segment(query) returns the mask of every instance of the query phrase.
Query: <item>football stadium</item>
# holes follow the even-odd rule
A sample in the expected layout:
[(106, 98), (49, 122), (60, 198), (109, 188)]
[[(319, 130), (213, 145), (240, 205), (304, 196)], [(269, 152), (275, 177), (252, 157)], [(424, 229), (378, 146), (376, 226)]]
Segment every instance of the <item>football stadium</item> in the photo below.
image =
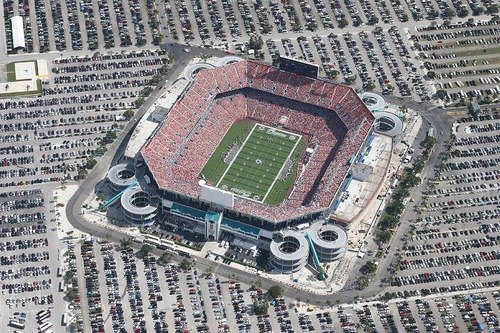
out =
[[(295, 271), (301, 267), (310, 249), (316, 258), (332, 260), (340, 256), (347, 241), (344, 230), (329, 225), (328, 216), (338, 201), (341, 188), (348, 179), (351, 168), (357, 163), (370, 141), (375, 117), (355, 91), (348, 86), (317, 78), (313, 65), (299, 62), (278, 68), (252, 60), (242, 60), (231, 57), (230, 61), (217, 65), (200, 65), (187, 70), (186, 81), (172, 105), (146, 117), (157, 119), (147, 136), (125, 155), (131, 158), (128, 163), (115, 165), (108, 174), (108, 180), (120, 201), (127, 221), (136, 226), (150, 225), (155, 222), (170, 225), (203, 235), (208, 240), (220, 240), (222, 235), (229, 234), (245, 242), (270, 249), (275, 263), (283, 271)], [(323, 225), (302, 231), (283, 230), (305, 223)], [(319, 255), (315, 253), (314, 242), (321, 248)], [(139, 123), (137, 133), (148, 125)], [(290, 64), (290, 60), (284, 59), (283, 64)], [(135, 133), (133, 138), (142, 136)]]

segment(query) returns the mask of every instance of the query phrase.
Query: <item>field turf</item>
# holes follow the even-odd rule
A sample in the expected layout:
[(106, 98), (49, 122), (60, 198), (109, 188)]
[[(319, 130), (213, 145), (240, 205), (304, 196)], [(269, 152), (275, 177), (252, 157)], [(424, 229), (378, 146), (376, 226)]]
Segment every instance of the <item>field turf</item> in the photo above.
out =
[[(281, 203), (286, 196), (295, 178), (297, 161), (308, 143), (299, 135), (251, 122), (246, 121), (233, 125), (203, 170), (203, 175), (218, 187), (232, 192), (240, 196), (272, 205)], [(223, 158), (236, 142), (239, 148), (235, 157), (231, 160), (229, 165), (224, 162)], [(288, 176), (283, 179), (277, 179), (284, 167), (289, 168)], [(286, 164), (287, 160), (292, 161)]]

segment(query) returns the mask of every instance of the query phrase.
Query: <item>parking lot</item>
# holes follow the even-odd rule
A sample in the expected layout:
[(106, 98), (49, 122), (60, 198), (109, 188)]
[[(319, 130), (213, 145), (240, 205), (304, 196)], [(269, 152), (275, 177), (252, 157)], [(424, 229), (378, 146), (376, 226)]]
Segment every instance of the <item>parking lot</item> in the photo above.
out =
[[(277, 54), (303, 59), (318, 64), (321, 69), (321, 75), (336, 80), (349, 83), (358, 88), (380, 91), (418, 100), (429, 100), (440, 86), (438, 81), (435, 87), (429, 85), (425, 75), (428, 69), (423, 63), (426, 59), (417, 58), (420, 45), (413, 46), (411, 39), (418, 39), (432, 22), (447, 19), (462, 21), (463, 15), (489, 13), (490, 2), (486, 1), (463, 2), (453, 1), (360, 1), (315, 0), (311, 2), (292, 0), (279, 2), (238, 0), (234, 2), (212, 0), (204, 7), (197, 0), (187, 1), (166, 0), (158, 2), (161, 14), (160, 20), (166, 39), (191, 44), (228, 48), (235, 53), (263, 59), (275, 63)], [(254, 34), (262, 35), (262, 46), (255, 47), (255, 43), (250, 44), (249, 37)]]
[[(61, 329), (63, 313), (67, 311), (63, 298), (67, 293), (60, 268), (63, 254), (70, 245), (58, 240), (57, 231), (60, 213), (56, 213), (57, 198), (52, 197), (53, 190), (66, 182), (81, 179), (95, 162), (94, 158), (105, 153), (107, 144), (111, 143), (133, 112), (127, 115), (126, 111), (134, 107), (134, 103), (146, 97), (168, 69), (169, 56), (165, 51), (152, 50), (83, 56), (70, 56), (53, 60), (50, 64), (51, 77), (44, 85), (43, 95), (34, 98), (5, 100), (0, 101), (0, 165), (0, 235), (2, 294), (0, 301), (6, 310), (1, 323), (3, 332), (10, 320), (23, 321), (28, 331), (35, 331), (39, 325), (36, 316), (37, 311), (51, 310), (50, 316), (46, 321), (53, 325), (54, 332)], [(8, 318), (16, 312), (20, 313), (14, 318)], [(77, 317), (75, 322), (82, 322)]]
[(154, 84), (151, 80), (167, 69), (168, 55), (163, 51), (145, 51), (137, 53), (125, 53), (92, 57), (76, 57), (55, 59), (52, 65), (52, 78), (46, 83), (41, 97), (25, 100), (0, 100), (0, 118), (2, 122), (0, 129), (0, 151), (2, 167), (0, 171), (0, 187), (4, 188), (22, 185), (29, 185), (67, 180), (77, 180), (85, 176), (89, 158), (103, 154), (108, 143), (113, 141), (127, 119), (123, 116), (126, 111), (133, 108), (135, 102), (150, 93)]
[(412, 222), (412, 233), (401, 246), (399, 270), (391, 283), (389, 290), (396, 291), (417, 292), (422, 294), (474, 289), (483, 286), (498, 286), (499, 262), (498, 245), (500, 241), (500, 227), (498, 223), (500, 200), (498, 189), (500, 185), (498, 167), (500, 161), (498, 147), (500, 121), (497, 115), (484, 115), (476, 119), (464, 118), (454, 124), (454, 133), (453, 142), (448, 150), (448, 156), (438, 168), (438, 177), (430, 182), (421, 209), (421, 213), (416, 222)]
[[(162, 262), (148, 255), (143, 257), (140, 253), (108, 243), (89, 240), (76, 245), (76, 260), (76, 271), (83, 269), (86, 273), (85, 278), (80, 274), (78, 281), (82, 304), (88, 304), (88, 314), (84, 311), (83, 325), (80, 331), (98, 331), (102, 329), (112, 332), (182, 332), (188, 329), (199, 332), (232, 332), (356, 332), (364, 331), (453, 332), (496, 330), (500, 329), (497, 316), (500, 303), (500, 293), (491, 288), (480, 291), (458, 292), (442, 296), (434, 295), (405, 299), (394, 299), (387, 302), (368, 302), (351, 305), (338, 305), (331, 308), (315, 308), (307, 305), (307, 300), (267, 299), (263, 290), (238, 282), (236, 278), (228, 279), (187, 266), (166, 261)], [(255, 315), (252, 303), (257, 300), (264, 300), (269, 303), (268, 315)]]
[(156, 1), (147, 1), (147, 6), (141, 6), (141, 2), (137, 0), (120, 1), (112, 0), (100, 0), (96, 1), (84, 0), (80, 2), (73, 0), (52, 0), (48, 1), (34, 0), (24, 0), (20, 1), (4, 1), (3, 6), (4, 12), (2, 17), (5, 29), (5, 46), (7, 53), (17, 53), (23, 51), (13, 50), (12, 33), (10, 17), (18, 15), (24, 16), (26, 47), (26, 53), (72, 50), (72, 51), (85, 50), (91, 51), (133, 46), (160, 45), (162, 38)]
[[(61, 325), (62, 315), (66, 310), (62, 289), (62, 274), (60, 261), (62, 258), (60, 250), (64, 246), (59, 242), (56, 230), (57, 226), (57, 218), (54, 212), (54, 199), (51, 192), (44, 187), (31, 187), (33, 189), (5, 191), (0, 194), (0, 248), (2, 252), (0, 259), (0, 279), (2, 283), (2, 292), (0, 299), (3, 311), (0, 323), (2, 332), (12, 332), (6, 327), (11, 321), (23, 324), (28, 331), (35, 331), (42, 323), (37, 316), (38, 311), (50, 310), (50, 316), (44, 316), (43, 323), (48, 322), (55, 329), (60, 329)], [(14, 327), (9, 325), (13, 332)]]
[[(119, 1), (101, 0), (94, 2), (86, 0), (78, 4), (73, 0), (22, 0), (18, 5), (14, 2), (5, 1), (3, 18), (5, 29), (5, 50), (10, 53), (23, 52), (12, 50), (12, 36), (9, 18), (15, 15), (25, 15), (26, 52), (73, 51), (101, 52), (138, 47), (159, 45), (163, 42), (175, 42), (216, 47), (273, 62), (277, 53), (317, 63), (321, 69), (321, 75), (367, 90), (374, 90), (419, 100), (430, 100), (438, 90), (445, 90), (451, 100), (475, 96), (485, 103), (498, 98), (496, 56), (499, 52), (494, 35), (498, 29), (498, 22), (485, 23), (498, 8), (491, 1), (483, 0), (470, 2), (437, 0), (427, 1), (404, 1), (366, 0), (360, 1), (316, 0), (311, 2), (292, 0), (280, 2), (239, 0), (231, 2), (224, 0), (199, 1), (149, 0), (146, 7), (136, 0)], [(262, 46), (255, 47), (249, 43), (249, 37), (259, 33), (263, 40)], [(475, 15), (472, 24), (466, 20), (467, 15)], [(472, 79), (464, 78), (469, 75), (478, 76)], [(452, 22), (445, 26), (443, 19)]]
[(335, 320), (333, 325), (335, 332), (368, 332), (372, 331), (401, 332), (481, 332), (498, 330), (499, 326), (497, 317), (499, 301), (499, 291), (489, 291), (456, 296), (405, 300), (395, 300), (388, 303), (376, 302), (340, 307), (331, 314), (334, 319), (338, 316), (339, 321)]
[(499, 22), (494, 20), (490, 21), (476, 21), (472, 20), (457, 24), (418, 26), (412, 33), (411, 39), (418, 53), (421, 61), (426, 71), (426, 76), (434, 83), (436, 90), (442, 90), (442, 99), (448, 103), (463, 105), (463, 99), (474, 98), (480, 104), (486, 104), (498, 102), (500, 77), (498, 58), (500, 52), (498, 35), (500, 31)]
[[(0, 268), (2, 316), (0, 332), (15, 330), (7, 326), (10, 320), (24, 324), (28, 333), (47, 321), (53, 325), (52, 330), (61, 332), (67, 308), (62, 296), (70, 297), (69, 312), (79, 332), (183, 331), (187, 328), (199, 331), (264, 332), (268, 331), (355, 332), (363, 330), (451, 331), (497, 330), (500, 296), (497, 291), (471, 292), (479, 288), (498, 288), (500, 227), (499, 176), (500, 118), (465, 119), (457, 125), (456, 138), (438, 177), (431, 183), (414, 230), (402, 246), (399, 268), (387, 290), (401, 296), (464, 292), (457, 296), (369, 304), (308, 313), (303, 304), (296, 313), (292, 300), (277, 300), (270, 304), (269, 317), (254, 315), (252, 301), (264, 298), (262, 292), (226, 278), (211, 276), (171, 263), (160, 266), (153, 257), (137, 257), (134, 252), (90, 239), (76, 244), (58, 241), (56, 230), (59, 222), (52, 190), (66, 182), (84, 178), (98, 156), (102, 155), (133, 114), (126, 112), (143, 102), (169, 68), (169, 55), (156, 47), (165, 41), (219, 47), (249, 57), (260, 58), (276, 64), (277, 54), (303, 59), (320, 65), (320, 75), (366, 90), (374, 90), (419, 101), (426, 101), (443, 89), (442, 100), (461, 103), (470, 98), (484, 105), (498, 99), (498, 21), (490, 21), (494, 3), (488, 0), (404, 0), (317, 0), (311, 1), (229, 0), (125, 0), (21, 0), (3, 2), (1, 49), (3, 59), (34, 57), (48, 60), (50, 73), (41, 96), (25, 99), (0, 100)], [(11, 16), (23, 15), (27, 50), (12, 50)], [(248, 41), (253, 33), (262, 35), (262, 46), (255, 47)], [(38, 312), (50, 309), (50, 315), (41, 321)], [(58, 271), (64, 258), (68, 270)], [(468, 14), (481, 15), (468, 22)]]

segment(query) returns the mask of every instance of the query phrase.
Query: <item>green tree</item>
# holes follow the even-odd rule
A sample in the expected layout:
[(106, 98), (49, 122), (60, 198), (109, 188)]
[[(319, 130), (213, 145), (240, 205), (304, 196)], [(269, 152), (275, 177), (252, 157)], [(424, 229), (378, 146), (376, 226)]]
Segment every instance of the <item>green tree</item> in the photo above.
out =
[(123, 118), (124, 117), (128, 119), (131, 119), (134, 115), (134, 111), (130, 110), (126, 110), (123, 114)]
[(267, 293), (272, 299), (279, 298), (283, 296), (284, 291), (282, 287), (278, 286), (273, 286), (271, 287), (270, 287)]
[(476, 16), (482, 15), (484, 12), (484, 8), (479, 6), (475, 6), (477, 7), (474, 7), (473, 11), (473, 15)]
[(292, 30), (296, 32), (302, 30), (302, 27), (299, 20), (296, 20), (292, 25)]
[(210, 266), (207, 271), (206, 273), (208, 278), (211, 278), (213, 276), (214, 270), (213, 266)]
[(347, 77), (345, 77), (345, 83), (349, 85), (354, 83), (356, 81), (357, 77), (358, 76), (354, 74), (352, 75), (351, 75)]
[(257, 315), (265, 315), (269, 312), (268, 311), (269, 306), (267, 301), (263, 300), (257, 301), (257, 300), (253, 302), (254, 313)]
[(158, 262), (158, 263), (164, 265), (170, 263), (170, 262), (172, 258), (172, 254), (168, 252), (165, 252), (159, 257)]
[(346, 27), (348, 25), (348, 21), (344, 18), (343, 18), (339, 21), (338, 22), (339, 28), (341, 28), (341, 29)]
[(368, 81), (363, 84), (363, 89), (367, 91), (372, 91), (376, 87), (374, 82), (372, 81)]
[(117, 133), (115, 131), (111, 130), (109, 130), (106, 135), (106, 138), (111, 141), (114, 141), (117, 137)]
[(455, 12), (451, 9), (449, 8), (445, 8), (442, 14), (443, 19), (447, 20), (452, 18), (456, 16)]
[(374, 15), (372, 15), (367, 22), (368, 25), (374, 25), (378, 23), (379, 22), (379, 18)]
[(132, 245), (132, 240), (128, 238), (125, 238), (120, 240), (119, 244), (122, 249), (127, 249), (131, 247)]
[(148, 256), (151, 252), (153, 249), (151, 245), (147, 244), (143, 244), (142, 248), (141, 246), (141, 251), (144, 256)]
[(147, 41), (145, 39), (141, 38), (136, 41), (136, 46), (139, 47), (146, 45)]
[(499, 10), (499, 5), (497, 4), (492, 4), (488, 6), (486, 10), (487, 14), (494, 15), (492, 14), (497, 14)]
[(463, 18), (469, 15), (469, 13), (467, 9), (462, 7), (458, 10), (457, 15), (458, 17)]
[(248, 46), (250, 50), (251, 49), (256, 50), (256, 51), (261, 49), (263, 45), (263, 40), (261, 36), (259, 36), (251, 35), (250, 38)]
[(73, 302), (79, 294), (78, 295), (78, 290), (75, 288), (70, 288), (67, 292), (65, 296), (65, 300), (70, 301), (68, 302)]
[(137, 99), (134, 103), (136, 108), (138, 108), (144, 104), (145, 100), (143, 97), (141, 97)]
[(70, 270), (68, 270), (65, 272), (64, 279), (65, 284), (71, 284), (73, 280), (74, 276), (74, 273)]
[(423, 142), (425, 148), (427, 149), (431, 149), (437, 142), (437, 140), (435, 138), (430, 136), (426, 136), (426, 137)]
[(367, 276), (363, 275), (364, 276), (360, 276), (358, 280), (359, 284), (361, 289), (366, 289), (364, 288), (368, 287), (369, 283), (369, 278)]
[(374, 273), (377, 269), (378, 265), (375, 263), (371, 261), (367, 261), (362, 267), (362, 271), (368, 274), (370, 274)]
[(107, 148), (103, 145), (102, 145), (97, 148), (96, 147), (95, 154), (95, 155), (100, 156), (104, 155), (107, 151)]
[(269, 33), (271, 32), (273, 28), (270, 24), (266, 23), (262, 26), (262, 33), (265, 34)]
[(363, 22), (360, 16), (358, 15), (357, 15), (353, 17), (353, 26), (356, 27), (360, 26)]
[(192, 266), (192, 263), (188, 260), (187, 259), (183, 259), (180, 264), (179, 267), (183, 270), (190, 270)]
[(144, 97), (146, 97), (150, 95), (153, 91), (153, 88), (149, 86), (147, 86), (141, 91), (140, 95)]
[(97, 160), (95, 158), (91, 157), (87, 158), (86, 164), (86, 168), (89, 169), (93, 169), (97, 163)]
[(83, 180), (81, 179), (85, 179), (88, 174), (88, 171), (84, 168), (83, 168), (79, 170), (78, 175), (78, 179)]
[(153, 39), (153, 45), (160, 45), (162, 42), (164, 37), (161, 34), (156, 36)]
[(392, 299), (397, 297), (397, 294), (392, 292), (386, 292), (382, 297), (382, 298), (384, 301), (388, 301)]
[(391, 239), (392, 233), (392, 232), (388, 230), (384, 230), (378, 229), (375, 233), (375, 237), (377, 241), (377, 242), (386, 243)]
[(446, 90), (443, 89), (439, 89), (439, 91), (438, 89), (434, 95), (434, 98), (443, 100), (447, 98), (448, 94), (447, 94)]

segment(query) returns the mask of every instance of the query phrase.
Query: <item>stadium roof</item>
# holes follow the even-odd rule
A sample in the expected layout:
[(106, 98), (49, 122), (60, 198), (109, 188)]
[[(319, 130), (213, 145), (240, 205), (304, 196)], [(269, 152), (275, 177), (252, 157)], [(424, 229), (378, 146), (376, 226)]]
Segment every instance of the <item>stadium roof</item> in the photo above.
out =
[(14, 49), (19, 48), (24, 48), (26, 47), (25, 40), (24, 29), (24, 25), (23, 18), (20, 16), (13, 16), (11, 19), (12, 32), (13, 44)]
[(202, 169), (234, 122), (250, 117), (262, 123), (277, 123), (282, 118), (290, 119), (283, 126), (293, 132), (309, 136), (310, 146), (314, 145), (316, 150), (294, 184), (293, 190), (281, 205), (271, 206), (235, 196), (234, 211), (272, 222), (284, 221), (305, 215), (324, 211), (328, 209), (349, 169), (349, 160), (360, 148), (369, 133), (375, 118), (352, 88), (320, 79), (315, 79), (284, 71), (274, 67), (251, 60), (246, 60), (211, 69), (204, 69), (197, 73), (193, 81), (172, 108), (159, 129), (140, 151), (159, 187), (164, 190), (199, 200), (200, 188), (198, 182)]

